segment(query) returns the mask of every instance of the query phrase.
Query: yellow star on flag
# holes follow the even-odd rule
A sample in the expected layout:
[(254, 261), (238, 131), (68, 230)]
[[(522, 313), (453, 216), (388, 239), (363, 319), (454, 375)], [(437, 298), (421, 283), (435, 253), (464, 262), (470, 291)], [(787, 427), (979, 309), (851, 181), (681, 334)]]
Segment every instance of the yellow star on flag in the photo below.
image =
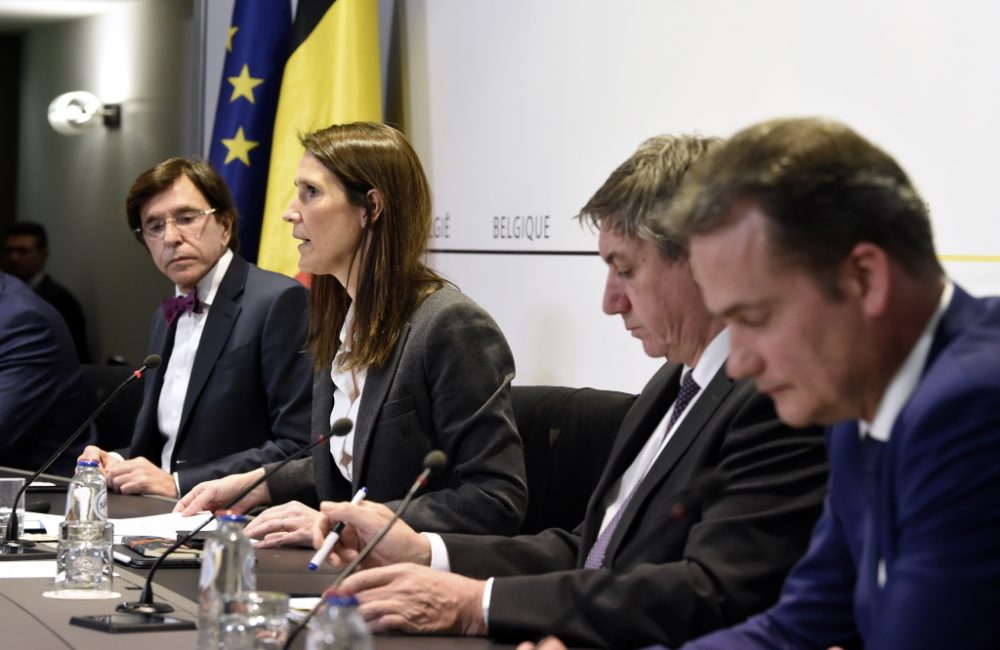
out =
[(234, 102), (237, 98), (242, 97), (246, 98), (251, 104), (255, 104), (253, 89), (264, 82), (264, 78), (255, 78), (250, 75), (248, 65), (244, 64), (239, 76), (233, 77), (228, 77), (228, 81), (233, 85), (233, 91), (231, 97), (230, 102)]
[(249, 152), (259, 146), (259, 142), (246, 140), (244, 133), (243, 127), (239, 127), (234, 138), (228, 139), (224, 138), (221, 140), (223, 144), (227, 149), (227, 154), (223, 164), (229, 164), (233, 159), (238, 159), (247, 166), (250, 167)]
[(226, 49), (228, 53), (232, 51), (232, 43), (233, 37), (239, 29), (237, 26), (230, 26), (229, 30)]

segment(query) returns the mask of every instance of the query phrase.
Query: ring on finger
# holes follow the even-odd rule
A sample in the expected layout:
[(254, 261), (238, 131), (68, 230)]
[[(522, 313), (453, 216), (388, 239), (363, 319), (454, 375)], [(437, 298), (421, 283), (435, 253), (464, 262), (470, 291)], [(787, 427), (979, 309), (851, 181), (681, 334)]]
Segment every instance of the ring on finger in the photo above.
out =
[(285, 532), (284, 524), (283, 523), (283, 519), (280, 519), (279, 522), (279, 528), (280, 532)]

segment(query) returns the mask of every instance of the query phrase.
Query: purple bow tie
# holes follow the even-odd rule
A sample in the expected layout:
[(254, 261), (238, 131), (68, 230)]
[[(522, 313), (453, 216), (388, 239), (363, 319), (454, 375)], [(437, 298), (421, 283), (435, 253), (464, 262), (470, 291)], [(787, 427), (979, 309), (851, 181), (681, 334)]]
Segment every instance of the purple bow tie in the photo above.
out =
[(197, 292), (197, 288), (193, 288), (187, 295), (161, 300), (161, 307), (168, 327), (171, 327), (179, 316), (185, 313), (201, 313), (203, 308), (198, 299)]

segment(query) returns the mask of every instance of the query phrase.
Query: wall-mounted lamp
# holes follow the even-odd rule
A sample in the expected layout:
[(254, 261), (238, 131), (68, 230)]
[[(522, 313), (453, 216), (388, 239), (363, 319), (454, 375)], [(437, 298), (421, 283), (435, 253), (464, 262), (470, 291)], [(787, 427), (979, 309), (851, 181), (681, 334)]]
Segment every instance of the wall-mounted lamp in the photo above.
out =
[(121, 120), (121, 104), (112, 104), (104, 105), (96, 95), (83, 91), (75, 91), (62, 94), (55, 98), (48, 107), (48, 120), (53, 129), (64, 135), (78, 135), (101, 123), (108, 128), (119, 128)]

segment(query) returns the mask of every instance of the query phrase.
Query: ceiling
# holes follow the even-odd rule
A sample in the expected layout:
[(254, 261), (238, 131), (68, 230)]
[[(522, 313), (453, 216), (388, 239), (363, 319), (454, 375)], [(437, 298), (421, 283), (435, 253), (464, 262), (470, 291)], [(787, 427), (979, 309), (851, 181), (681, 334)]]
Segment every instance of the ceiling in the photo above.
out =
[(27, 30), (39, 25), (101, 13), (111, 8), (134, 0), (0, 0), (0, 33), (15, 33)]

